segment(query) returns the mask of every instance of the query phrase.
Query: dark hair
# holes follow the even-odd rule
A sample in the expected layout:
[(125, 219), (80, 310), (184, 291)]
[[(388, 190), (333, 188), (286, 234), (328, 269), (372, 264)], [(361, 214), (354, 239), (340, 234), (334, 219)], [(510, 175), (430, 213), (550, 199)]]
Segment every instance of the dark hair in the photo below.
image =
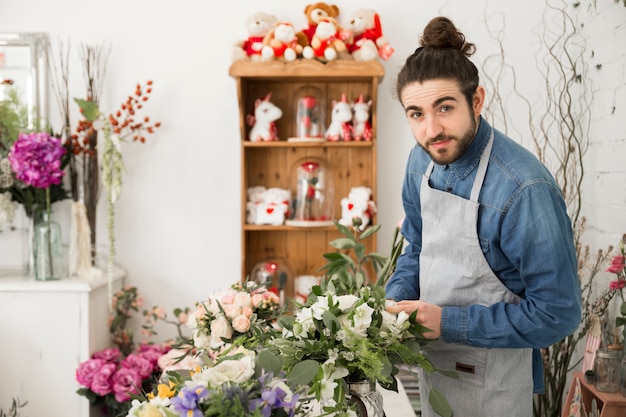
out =
[(404, 65), (398, 74), (396, 84), (397, 99), (401, 99), (401, 92), (406, 85), (416, 81), (421, 83), (433, 79), (449, 79), (458, 81), (462, 92), (471, 106), (473, 95), (479, 83), (478, 69), (468, 58), (477, 50), (473, 43), (467, 43), (463, 34), (455, 26), (450, 19), (441, 16), (432, 19), (426, 26), (419, 42), (420, 46), (406, 60)]

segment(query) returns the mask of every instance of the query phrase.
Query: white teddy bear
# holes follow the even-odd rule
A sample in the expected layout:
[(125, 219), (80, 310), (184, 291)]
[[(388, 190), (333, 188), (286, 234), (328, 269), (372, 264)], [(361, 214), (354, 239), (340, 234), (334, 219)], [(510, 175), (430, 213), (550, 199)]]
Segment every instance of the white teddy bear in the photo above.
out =
[(278, 21), (277, 17), (271, 14), (262, 12), (258, 12), (246, 17), (245, 26), (248, 36), (245, 40), (237, 42), (234, 47), (232, 54), (232, 61), (236, 61), (249, 60), (254, 62), (263, 61), (262, 51), (264, 38), (276, 25)]
[(352, 226), (354, 218), (361, 218), (361, 225), (359, 226), (359, 230), (363, 231), (369, 224), (376, 209), (375, 203), (371, 199), (372, 190), (368, 187), (360, 186), (362, 187), (353, 187), (349, 193), (348, 197), (341, 200), (342, 216), (339, 222), (341, 225), (348, 226)]
[(282, 225), (289, 214), (291, 195), (291, 191), (274, 187), (267, 189), (262, 186), (248, 187), (247, 218), (247, 224), (266, 225)]

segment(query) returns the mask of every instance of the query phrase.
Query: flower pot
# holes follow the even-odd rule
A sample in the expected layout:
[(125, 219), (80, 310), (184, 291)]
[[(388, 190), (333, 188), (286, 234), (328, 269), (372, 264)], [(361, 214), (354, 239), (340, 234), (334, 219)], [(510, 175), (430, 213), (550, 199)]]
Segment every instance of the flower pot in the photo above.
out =
[(381, 393), (377, 391), (375, 382), (367, 380), (361, 380), (359, 381), (347, 381), (349, 394), (350, 396), (349, 401), (356, 404), (356, 408), (357, 416), (362, 417), (384, 417), (385, 415), (383, 407), (383, 398)]

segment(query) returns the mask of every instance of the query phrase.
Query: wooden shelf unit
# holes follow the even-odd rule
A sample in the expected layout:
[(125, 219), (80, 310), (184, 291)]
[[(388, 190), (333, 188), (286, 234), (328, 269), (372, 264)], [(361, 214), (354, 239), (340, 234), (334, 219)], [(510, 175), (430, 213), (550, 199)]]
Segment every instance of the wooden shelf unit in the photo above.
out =
[(610, 393), (606, 392), (598, 391), (593, 384), (586, 382), (583, 376), (582, 372), (574, 372), (566, 400), (563, 406), (562, 417), (570, 417), (570, 406), (572, 402), (576, 384), (579, 379), (581, 388), (581, 402), (587, 412), (591, 411), (591, 403), (594, 398), (600, 412), (599, 417), (626, 417), (626, 398), (619, 392)]
[[(364, 186), (372, 189), (372, 199), (376, 202), (377, 161), (376, 157), (377, 131), (376, 103), (378, 86), (384, 75), (384, 68), (379, 61), (358, 62), (346, 60), (337, 60), (325, 64), (314, 60), (300, 60), (288, 63), (279, 61), (261, 62), (236, 62), (231, 65), (228, 74), (236, 80), (238, 98), (241, 151), (241, 212), (242, 238), (241, 257), (243, 278), (247, 277), (257, 263), (274, 258), (284, 258), (292, 268), (293, 278), (286, 284), (286, 297), (294, 297), (294, 279), (300, 275), (321, 275), (319, 270), (325, 263), (323, 254), (332, 251), (329, 242), (341, 235), (334, 226), (315, 227), (277, 226), (254, 225), (246, 223), (247, 189), (254, 186), (275, 187), (283, 189), (291, 189), (290, 172), (294, 163), (304, 157), (320, 157), (327, 161), (332, 174), (334, 187), (334, 218), (341, 218), (341, 198), (346, 197), (352, 187)], [(318, 89), (325, 97), (325, 114), (331, 115), (331, 101), (340, 99), (344, 93), (351, 102), (363, 93), (364, 98), (372, 100), (371, 113), (372, 141), (328, 142), (291, 142), (286, 139), (296, 136), (296, 111), (293, 97), (303, 87)], [(252, 114), (256, 100), (264, 97), (271, 92), (271, 101), (284, 111), (282, 117), (276, 121), (280, 141), (266, 142), (252, 142), (248, 140), (249, 127), (246, 120), (248, 114)], [(367, 239), (368, 253), (376, 249), (376, 235)], [(325, 129), (330, 120), (327, 116)], [(372, 223), (376, 221), (375, 214)]]

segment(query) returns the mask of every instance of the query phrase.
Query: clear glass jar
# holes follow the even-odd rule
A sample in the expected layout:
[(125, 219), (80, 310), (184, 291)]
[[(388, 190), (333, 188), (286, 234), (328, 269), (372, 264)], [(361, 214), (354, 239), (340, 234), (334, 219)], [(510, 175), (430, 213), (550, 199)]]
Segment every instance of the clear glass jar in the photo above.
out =
[(280, 298), (281, 304), (285, 305), (286, 299), (286, 292), (288, 288), (293, 286), (294, 279), (291, 266), (286, 259), (277, 257), (277, 258), (266, 259), (254, 265), (250, 275), (250, 280), (255, 282), (260, 285), (264, 285), (267, 289), (276, 293)]
[(356, 413), (358, 417), (384, 417), (383, 400), (382, 394), (377, 391), (375, 382), (367, 380), (355, 381), (347, 380), (349, 396), (348, 401), (356, 405)]
[(296, 106), (294, 114), (296, 115), (296, 139), (305, 141), (310, 140), (324, 140), (325, 122), (325, 112), (324, 114), (325, 104), (324, 95), (320, 89), (310, 85), (306, 85), (298, 89), (295, 93), (293, 98), (293, 102)]
[(51, 219), (51, 212), (43, 210), (39, 212), (39, 217), (36, 217), (33, 233), (33, 253), (34, 275), (36, 280), (56, 280), (61, 278), (63, 273), (63, 260), (61, 230), (59, 223)]
[(621, 363), (620, 374), (620, 391), (622, 395), (626, 397), (626, 357), (622, 357)]
[(291, 170), (292, 196), (296, 196), (292, 199), (293, 208), (290, 219), (284, 222), (288, 225), (297, 226), (320, 226), (333, 225), (334, 215), (334, 186), (327, 162), (323, 158), (307, 157), (296, 162)]
[(596, 356), (594, 365), (595, 375), (595, 387), (598, 391), (607, 392), (618, 392), (620, 385), (620, 372), (621, 350), (596, 350)]

